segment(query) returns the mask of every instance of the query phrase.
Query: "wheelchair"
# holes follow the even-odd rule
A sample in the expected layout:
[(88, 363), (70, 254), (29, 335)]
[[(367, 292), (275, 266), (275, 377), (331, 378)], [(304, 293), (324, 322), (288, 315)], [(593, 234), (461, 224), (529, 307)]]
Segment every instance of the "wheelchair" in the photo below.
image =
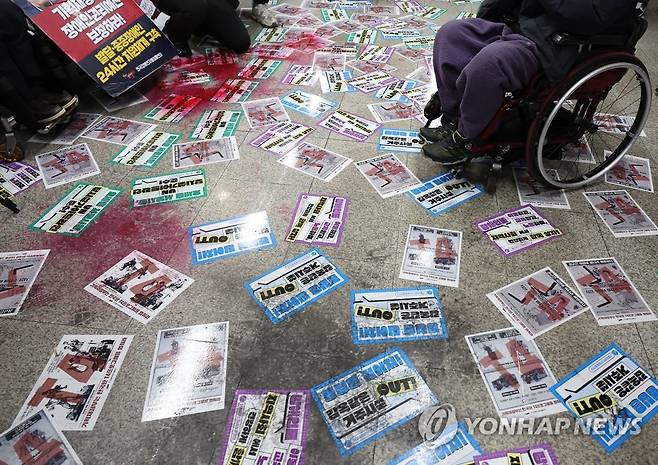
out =
[[(507, 94), (503, 104), (476, 142), (467, 147), (471, 155), (458, 170), (468, 179), (486, 178), (487, 191), (495, 191), (496, 183), (503, 165), (525, 158), (528, 169), (535, 178), (550, 188), (571, 190), (579, 188), (596, 180), (615, 165), (629, 150), (641, 135), (649, 114), (653, 92), (646, 66), (634, 55), (636, 44), (648, 28), (644, 13), (644, 5), (639, 5), (637, 11), (634, 29), (630, 35), (601, 34), (595, 36), (581, 37), (569, 34), (556, 34), (552, 39), (557, 46), (578, 46), (580, 53), (579, 59), (562, 81), (551, 85), (542, 72), (537, 73), (522, 91)], [(426, 127), (441, 115), (437, 93), (425, 106)]]

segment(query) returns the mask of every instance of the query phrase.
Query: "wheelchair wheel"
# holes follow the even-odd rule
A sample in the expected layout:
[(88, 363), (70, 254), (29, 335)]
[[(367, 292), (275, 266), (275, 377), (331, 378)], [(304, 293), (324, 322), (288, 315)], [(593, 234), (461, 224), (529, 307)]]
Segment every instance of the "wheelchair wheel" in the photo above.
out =
[(549, 92), (530, 128), (526, 146), (526, 162), (536, 178), (550, 187), (565, 189), (576, 189), (594, 181), (615, 165), (627, 152), (640, 135), (648, 117), (652, 95), (652, 90), (647, 70), (641, 61), (628, 52), (610, 52), (592, 57), (575, 68), (564, 80)]

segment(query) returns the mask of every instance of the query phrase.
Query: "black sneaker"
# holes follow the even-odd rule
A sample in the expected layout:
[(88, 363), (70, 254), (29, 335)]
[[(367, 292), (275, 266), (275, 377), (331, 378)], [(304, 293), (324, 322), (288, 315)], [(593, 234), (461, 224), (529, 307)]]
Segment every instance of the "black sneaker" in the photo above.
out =
[(28, 103), (28, 108), (37, 124), (42, 125), (46, 125), (56, 121), (68, 112), (60, 106), (47, 101), (39, 97), (33, 97)]
[(67, 112), (78, 104), (78, 96), (69, 94), (67, 91), (55, 92), (49, 91), (45, 91), (40, 94), (36, 97), (40, 100), (45, 101), (53, 105), (58, 106), (62, 108)]
[(454, 131), (450, 137), (430, 144), (425, 144), (422, 148), (422, 153), (429, 158), (445, 166), (450, 166), (464, 163), (473, 154), (470, 150), (472, 143), (461, 135), (458, 131)]
[(453, 120), (446, 119), (444, 115), (441, 121), (442, 125), (436, 128), (421, 127), (419, 131), (421, 136), (427, 141), (431, 142), (435, 142), (439, 141), (444, 140), (451, 137), (453, 132), (457, 130), (457, 122)]

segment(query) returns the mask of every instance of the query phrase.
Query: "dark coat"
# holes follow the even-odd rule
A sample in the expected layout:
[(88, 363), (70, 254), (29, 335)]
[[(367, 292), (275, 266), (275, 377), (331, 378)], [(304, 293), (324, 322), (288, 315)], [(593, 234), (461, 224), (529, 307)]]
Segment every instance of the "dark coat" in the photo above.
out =
[(602, 33), (630, 33), (634, 28), (635, 8), (638, 0), (484, 0), (478, 12), (478, 17), (492, 21), (509, 23), (518, 32), (533, 40), (537, 45), (540, 62), (549, 80), (554, 83), (562, 79), (574, 65), (577, 60), (579, 52), (577, 46), (557, 46), (552, 39), (556, 33), (567, 33), (579, 35), (592, 35)]

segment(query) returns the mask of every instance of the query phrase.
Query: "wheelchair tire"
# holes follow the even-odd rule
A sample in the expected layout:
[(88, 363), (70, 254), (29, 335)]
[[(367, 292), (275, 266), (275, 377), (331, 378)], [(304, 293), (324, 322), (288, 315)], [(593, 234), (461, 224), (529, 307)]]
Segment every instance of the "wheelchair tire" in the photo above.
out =
[[(596, 55), (576, 66), (567, 77), (550, 91), (530, 127), (525, 150), (527, 164), (534, 177), (550, 187), (562, 189), (576, 189), (594, 181), (615, 165), (628, 151), (640, 135), (648, 118), (653, 91), (648, 73), (643, 63), (631, 53), (623, 51), (614, 51)], [(637, 98), (628, 104), (631, 97), (624, 93), (634, 80), (638, 85), (627, 92), (638, 90)], [(596, 90), (598, 85), (604, 87), (609, 80), (611, 85), (603, 91)], [(627, 114), (621, 113), (630, 107)], [(616, 81), (615, 75), (621, 75)], [(606, 122), (612, 126), (606, 127)]]

